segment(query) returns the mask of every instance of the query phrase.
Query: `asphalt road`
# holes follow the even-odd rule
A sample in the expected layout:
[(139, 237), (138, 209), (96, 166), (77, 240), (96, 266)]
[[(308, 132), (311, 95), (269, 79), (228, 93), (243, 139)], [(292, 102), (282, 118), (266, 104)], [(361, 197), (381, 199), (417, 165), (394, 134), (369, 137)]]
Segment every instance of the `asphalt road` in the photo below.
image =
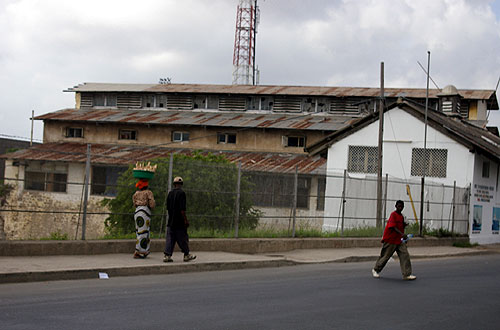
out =
[(415, 282), (402, 281), (397, 262), (389, 262), (380, 279), (371, 278), (372, 263), (320, 264), (277, 268), (149, 276), (112, 278), (108, 280), (82, 280), (0, 285), (0, 329), (177, 329), (413, 329), (498, 329), (500, 322), (500, 255), (483, 256), (413, 261), (414, 273), (419, 277)]

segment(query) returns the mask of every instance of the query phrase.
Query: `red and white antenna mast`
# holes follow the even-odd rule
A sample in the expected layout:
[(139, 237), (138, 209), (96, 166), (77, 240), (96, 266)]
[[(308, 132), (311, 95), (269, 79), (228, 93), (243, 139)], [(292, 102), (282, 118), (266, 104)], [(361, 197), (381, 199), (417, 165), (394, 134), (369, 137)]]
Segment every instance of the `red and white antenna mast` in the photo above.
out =
[(257, 6), (257, 0), (240, 0), (237, 8), (236, 27), (235, 40), (233, 56), (233, 84), (240, 84), (255, 85), (259, 82), (256, 81), (255, 52), (255, 45), (257, 29), (257, 26), (259, 22), (259, 10)]

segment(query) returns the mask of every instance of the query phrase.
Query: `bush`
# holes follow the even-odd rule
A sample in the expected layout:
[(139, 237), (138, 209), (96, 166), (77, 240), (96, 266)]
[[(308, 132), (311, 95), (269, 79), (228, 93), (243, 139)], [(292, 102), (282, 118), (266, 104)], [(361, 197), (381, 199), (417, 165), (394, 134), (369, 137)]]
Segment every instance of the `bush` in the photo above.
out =
[[(210, 154), (206, 155), (196, 152), (191, 156), (174, 154), (173, 177), (180, 176), (185, 180), (183, 189), (186, 193), (187, 199), (187, 209), (186, 213), (192, 229), (196, 230), (203, 229), (213, 231), (227, 231), (232, 229), (235, 215), (237, 172), (237, 167), (221, 155)], [(136, 190), (135, 184), (138, 180), (133, 178), (132, 168), (136, 165), (132, 165), (118, 178), (118, 192), (116, 198), (103, 200), (103, 205), (108, 206), (112, 213), (106, 220), (106, 226), (109, 233), (113, 236), (134, 232), (135, 226), (133, 218), (134, 208), (132, 201), (132, 196)], [(148, 160), (153, 164), (158, 165), (154, 178), (150, 181), (150, 187), (155, 197), (156, 207), (153, 211), (151, 226), (151, 231), (156, 232), (163, 231), (166, 217), (166, 201), (169, 173), (169, 158), (164, 158)], [(256, 227), (261, 214), (258, 210), (254, 209), (250, 194), (240, 194), (240, 216), (239, 227), (251, 229)], [(241, 176), (240, 191), (251, 191), (253, 186), (245, 176)]]

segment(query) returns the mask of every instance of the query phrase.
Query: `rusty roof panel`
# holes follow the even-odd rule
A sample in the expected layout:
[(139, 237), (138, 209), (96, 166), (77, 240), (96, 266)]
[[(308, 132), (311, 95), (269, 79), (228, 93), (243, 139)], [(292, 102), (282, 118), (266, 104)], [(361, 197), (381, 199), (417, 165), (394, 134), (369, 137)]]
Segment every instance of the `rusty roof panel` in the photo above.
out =
[[(287, 173), (294, 173), (296, 165), (300, 174), (326, 174), (326, 159), (318, 156), (310, 157), (306, 155), (295, 154), (224, 151), (205, 150), (203, 153), (221, 154), (233, 163), (241, 161), (243, 169), (251, 171)], [(91, 144), (91, 160), (92, 164), (125, 165), (133, 164), (138, 161), (143, 161), (160, 157), (168, 157), (171, 153), (192, 154), (193, 150), (171, 148), (117, 145)], [(4, 159), (23, 160), (52, 161), (86, 163), (86, 155), (87, 145), (82, 143), (66, 143), (47, 143), (0, 156)]]
[[(211, 94), (279, 95), (325, 96), (344, 97), (378, 97), (380, 94), (380, 88), (358, 87), (339, 87), (317, 86), (285, 86), (263, 85), (227, 85), (205, 84), (121, 84), (99, 83), (85, 83), (65, 90), (69, 92), (139, 92), (172, 93)], [(392, 97), (396, 98), (402, 96), (413, 98), (426, 98), (426, 88), (384, 88), (385, 97)], [(483, 90), (459, 89), (458, 91), (461, 96), (468, 99), (488, 99), (496, 94), (494, 90)], [(440, 90), (434, 89), (429, 89), (429, 97), (436, 98)]]
[(268, 113), (269, 114), (237, 112), (231, 113), (189, 111), (185, 110), (159, 110), (155, 111), (147, 110), (139, 110), (117, 109), (112, 110), (102, 109), (67, 109), (38, 116), (34, 119), (52, 121), (64, 121), (68, 122), (77, 121), (135, 124), (170, 125), (187, 125), (233, 127), (238, 128), (265, 128), (311, 130), (334, 130), (344, 126), (354, 118), (350, 116), (326, 114), (284, 114)]

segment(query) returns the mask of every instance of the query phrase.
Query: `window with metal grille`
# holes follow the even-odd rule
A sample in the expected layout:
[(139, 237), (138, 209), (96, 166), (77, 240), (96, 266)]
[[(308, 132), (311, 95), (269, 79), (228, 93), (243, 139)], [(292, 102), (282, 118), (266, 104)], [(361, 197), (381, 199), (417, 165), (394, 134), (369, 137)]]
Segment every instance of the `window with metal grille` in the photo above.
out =
[(443, 178), (446, 177), (447, 169), (447, 149), (433, 149), (413, 148), (412, 151), (411, 176), (418, 176), (441, 177)]
[(348, 171), (355, 173), (377, 173), (378, 167), (378, 147), (364, 146), (349, 146), (348, 157)]

